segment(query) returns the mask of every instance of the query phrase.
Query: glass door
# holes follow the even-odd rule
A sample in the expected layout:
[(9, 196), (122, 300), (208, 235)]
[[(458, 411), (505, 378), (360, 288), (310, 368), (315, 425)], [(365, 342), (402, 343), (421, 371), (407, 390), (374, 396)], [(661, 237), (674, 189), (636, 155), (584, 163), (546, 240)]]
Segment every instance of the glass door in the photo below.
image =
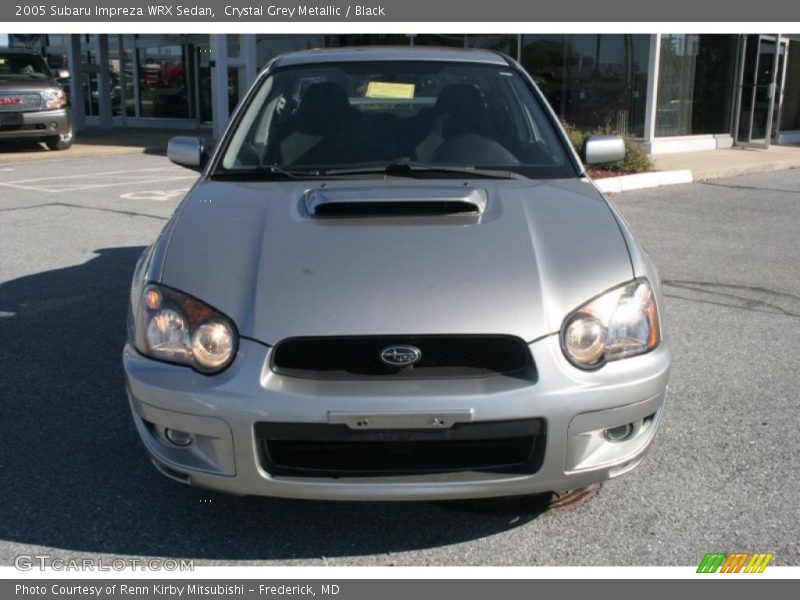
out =
[(736, 145), (759, 148), (768, 148), (772, 137), (776, 106), (781, 101), (777, 83), (783, 80), (779, 75), (783, 67), (785, 55), (785, 45), (781, 40), (779, 35), (744, 35), (741, 58), (736, 134)]

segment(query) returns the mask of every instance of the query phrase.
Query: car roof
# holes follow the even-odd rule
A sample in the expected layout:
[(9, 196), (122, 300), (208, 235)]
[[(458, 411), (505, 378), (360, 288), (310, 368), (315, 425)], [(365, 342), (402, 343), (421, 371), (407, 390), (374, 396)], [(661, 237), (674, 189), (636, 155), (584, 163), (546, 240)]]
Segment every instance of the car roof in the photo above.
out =
[(289, 53), (278, 57), (274, 66), (285, 66), (343, 62), (380, 61), (413, 61), (418, 60), (466, 62), (502, 65), (507, 66), (508, 62), (504, 56), (498, 52), (488, 50), (422, 46), (369, 46), (367, 47), (351, 47), (312, 49)]

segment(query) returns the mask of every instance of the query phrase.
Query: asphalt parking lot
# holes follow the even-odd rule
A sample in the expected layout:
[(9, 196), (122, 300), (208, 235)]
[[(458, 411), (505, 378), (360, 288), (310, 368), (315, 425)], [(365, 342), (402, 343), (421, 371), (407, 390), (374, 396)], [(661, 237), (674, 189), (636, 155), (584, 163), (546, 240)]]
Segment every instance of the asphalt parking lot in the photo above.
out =
[(696, 565), (709, 550), (774, 552), (773, 564), (800, 564), (797, 528), (800, 461), (800, 353), (796, 350), (800, 321), (800, 169), (625, 193), (611, 199), (659, 264), (667, 295), (664, 318), (674, 356), (668, 408), (648, 458), (635, 472), (605, 485), (595, 499), (571, 511), (541, 513), (530, 499), (487, 503), (332, 503), (229, 497), (188, 488), (163, 478), (149, 464), (133, 426), (124, 392), (120, 356), (125, 334), (126, 298), (132, 267), (142, 248), (153, 240), (195, 176), (158, 156), (139, 155), (101, 159), (53, 160), (0, 165), (0, 497), (0, 564), (12, 564), (15, 555), (41, 553), (64, 558), (104, 556), (193, 558), (196, 564), (500, 565)]

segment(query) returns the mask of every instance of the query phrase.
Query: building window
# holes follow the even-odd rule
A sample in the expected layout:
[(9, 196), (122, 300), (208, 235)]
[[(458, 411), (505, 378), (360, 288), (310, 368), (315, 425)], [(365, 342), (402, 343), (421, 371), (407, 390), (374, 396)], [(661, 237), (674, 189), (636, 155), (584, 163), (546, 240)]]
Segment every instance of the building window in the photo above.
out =
[(518, 40), (519, 36), (514, 34), (471, 34), (466, 36), (466, 41), (467, 47), (494, 50), (505, 53), (513, 58), (517, 58), (518, 48)]
[(405, 45), (465, 48), (479, 48), (503, 52), (513, 57), (517, 56), (518, 36), (506, 34), (415, 34), (406, 36)]
[(136, 99), (134, 61), (134, 56), (135, 52), (133, 35), (123, 35), (119, 36), (122, 41), (122, 47), (118, 49), (120, 65), (119, 71), (120, 77), (120, 90), (116, 92), (112, 89), (112, 94), (117, 93), (120, 104), (119, 113), (123, 114), (127, 117), (136, 117)]
[(189, 93), (187, 59), (184, 45), (146, 47), (138, 49), (139, 98), (140, 106), (140, 116), (147, 118), (190, 118)]
[(413, 45), (418, 46), (458, 47), (462, 48), (466, 47), (465, 36), (464, 34), (418, 34), (413, 36)]
[(599, 128), (639, 137), (643, 136), (650, 37), (646, 35), (624, 35), (603, 34), (599, 35), (523, 35), (522, 64), (532, 76), (559, 116), (564, 120), (581, 129), (590, 130)]
[(737, 35), (664, 34), (661, 39), (661, 54), (659, 76), (655, 136), (666, 136), (709, 134), (730, 132), (730, 122), (737, 48)]
[[(68, 57), (69, 35), (46, 35), (43, 44), (42, 51), (51, 71), (55, 71), (59, 69), (69, 69)], [(69, 98), (70, 92), (70, 78), (60, 82), (64, 90)]]
[(257, 64), (259, 68), (263, 67), (273, 58), (281, 54), (289, 52), (323, 47), (325, 44), (325, 36), (303, 35), (298, 36), (282, 35), (256, 35)]
[(793, 41), (789, 43), (788, 53), (786, 61), (785, 86), (780, 122), (780, 130), (785, 131), (800, 130), (800, 41)]
[(111, 111), (112, 116), (135, 116), (134, 112), (135, 104), (134, 100), (132, 52), (132, 36), (107, 35), (108, 49), (108, 68)]
[(379, 45), (409, 45), (410, 41), (414, 36), (401, 34), (340, 34), (338, 35), (330, 35), (324, 36), (324, 47), (331, 47), (360, 46)]
[(97, 62), (97, 54), (95, 48), (95, 42), (96, 34), (81, 35), (80, 44), (81, 54), (81, 69), (84, 104), (84, 114), (88, 116), (97, 116), (99, 113), (99, 100), (98, 77), (100, 66)]

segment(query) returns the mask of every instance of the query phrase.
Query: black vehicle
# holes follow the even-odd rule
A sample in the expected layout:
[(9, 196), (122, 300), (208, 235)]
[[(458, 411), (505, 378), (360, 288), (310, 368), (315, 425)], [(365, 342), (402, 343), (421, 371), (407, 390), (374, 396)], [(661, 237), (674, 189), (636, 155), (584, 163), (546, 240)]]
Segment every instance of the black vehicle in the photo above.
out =
[(70, 76), (66, 70), (51, 71), (42, 56), (34, 52), (15, 49), (0, 49), (0, 139), (24, 139), (42, 141), (52, 150), (66, 150), (72, 145), (74, 137), (73, 125), (68, 108), (68, 100), (60, 81)]

